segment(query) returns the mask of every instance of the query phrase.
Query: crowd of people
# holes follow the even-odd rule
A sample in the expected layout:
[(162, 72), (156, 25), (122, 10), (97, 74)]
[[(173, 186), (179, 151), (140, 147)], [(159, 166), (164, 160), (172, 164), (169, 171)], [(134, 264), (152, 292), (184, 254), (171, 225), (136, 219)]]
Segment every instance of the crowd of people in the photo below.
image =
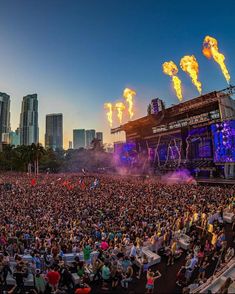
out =
[[(166, 185), (152, 178), (111, 175), (99, 175), (97, 180), (93, 175), (64, 174), (60, 175), (41, 175), (32, 181), (28, 176), (21, 174), (8, 174), (1, 177), (0, 206), (0, 277), (1, 289), (13, 293), (61, 293), (89, 293), (98, 289), (106, 292), (117, 289), (133, 289), (133, 283), (139, 279), (145, 283), (146, 293), (153, 293), (156, 282), (164, 278), (163, 273), (148, 265), (148, 259), (142, 250), (145, 245), (161, 256), (169, 268), (183, 258), (183, 266), (179, 268), (175, 280), (175, 287), (179, 287), (184, 293), (189, 293), (195, 285), (200, 285), (208, 276), (212, 262), (217, 267), (226, 262), (232, 250), (228, 244), (227, 235), (223, 221), (223, 214), (225, 210), (235, 211), (235, 187), (217, 187), (183, 184)], [(178, 247), (178, 237), (182, 232), (190, 237), (190, 246), (186, 253)], [(25, 281), (30, 273), (34, 276), (34, 287), (27, 289)], [(9, 275), (15, 279), (16, 285), (9, 289), (6, 282)], [(74, 261), (66, 262), (64, 256), (68, 253), (74, 253)], [(30, 261), (23, 260), (22, 255), (32, 255)], [(234, 241), (235, 227), (234, 222), (231, 226)], [(141, 263), (137, 268), (136, 259), (140, 257)], [(79, 278), (78, 284), (74, 279), (74, 272)], [(137, 288), (133, 293), (140, 293)], [(81, 258), (79, 253), (83, 253)]]

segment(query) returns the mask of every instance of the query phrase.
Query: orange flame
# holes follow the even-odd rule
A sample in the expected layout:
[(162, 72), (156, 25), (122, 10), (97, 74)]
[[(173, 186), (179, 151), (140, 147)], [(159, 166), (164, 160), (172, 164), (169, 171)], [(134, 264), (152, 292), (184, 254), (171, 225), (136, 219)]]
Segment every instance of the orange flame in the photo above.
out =
[(183, 99), (182, 93), (181, 80), (176, 76), (178, 72), (178, 69), (176, 65), (173, 61), (168, 61), (170, 62), (166, 62), (162, 65), (163, 69), (163, 72), (167, 75), (171, 76), (174, 88), (177, 96), (180, 101)]
[(105, 103), (104, 106), (104, 108), (108, 110), (108, 112), (106, 113), (108, 121), (110, 125), (110, 127), (112, 127), (112, 123), (113, 123), (112, 119), (113, 113), (113, 107), (111, 103)]
[(218, 47), (218, 43), (216, 39), (212, 37), (208, 36), (206, 36), (203, 42), (203, 53), (207, 58), (211, 58), (211, 55), (215, 61), (219, 64), (223, 74), (227, 82), (228, 84), (230, 80), (230, 75), (226, 67), (225, 62), (225, 56), (221, 53), (219, 52)]
[(117, 114), (120, 124), (122, 123), (123, 113), (123, 112), (125, 109), (125, 105), (121, 102), (117, 102), (115, 105), (116, 111), (117, 109)]
[(210, 49), (206, 48), (203, 48), (202, 53), (203, 51), (203, 55), (209, 59), (213, 56), (212, 55)]
[(123, 96), (126, 100), (128, 104), (128, 110), (130, 119), (132, 118), (134, 114), (133, 109), (133, 100), (136, 95), (136, 92), (134, 90), (127, 88), (125, 88), (123, 92)]
[(192, 82), (196, 87), (199, 93), (201, 94), (202, 88), (201, 82), (199, 81), (198, 80), (199, 66), (197, 61), (194, 55), (190, 56), (183, 56), (185, 57), (181, 58), (180, 65), (183, 71), (185, 71), (191, 77), (192, 81)]

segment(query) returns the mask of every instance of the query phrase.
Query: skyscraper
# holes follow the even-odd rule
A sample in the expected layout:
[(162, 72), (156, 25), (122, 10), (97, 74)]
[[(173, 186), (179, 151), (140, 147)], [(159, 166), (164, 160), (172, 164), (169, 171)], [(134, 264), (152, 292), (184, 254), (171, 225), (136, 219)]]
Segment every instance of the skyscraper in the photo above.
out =
[(85, 139), (85, 129), (74, 129), (73, 132), (73, 147), (74, 149), (85, 148), (86, 144)]
[(97, 132), (96, 134), (96, 138), (101, 141), (101, 144), (103, 144), (103, 133), (101, 132)]
[(5, 133), (9, 133), (10, 131), (10, 96), (5, 93), (0, 93), (0, 139), (2, 143), (2, 134)]
[(46, 115), (46, 127), (45, 142), (45, 146), (46, 148), (59, 149), (63, 149), (63, 116), (60, 112), (59, 114), (50, 114)]
[(96, 131), (93, 129), (89, 130), (86, 130), (86, 147), (89, 148), (93, 139), (94, 139), (96, 135)]
[(10, 133), (2, 133), (2, 144), (9, 145), (10, 143)]
[(38, 142), (39, 135), (38, 120), (38, 105), (37, 94), (31, 94), (33, 95), (28, 95), (24, 97), (23, 98), (21, 110), (20, 121), (20, 144), (23, 145), (30, 145), (33, 143), (37, 144)]

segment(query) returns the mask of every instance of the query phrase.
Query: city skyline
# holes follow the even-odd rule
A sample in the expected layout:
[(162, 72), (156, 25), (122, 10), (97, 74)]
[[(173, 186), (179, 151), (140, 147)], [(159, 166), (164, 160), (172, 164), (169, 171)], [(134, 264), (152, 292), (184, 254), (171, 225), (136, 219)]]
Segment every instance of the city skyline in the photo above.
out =
[[(21, 108), (19, 125), (15, 130), (11, 128), (10, 113), (11, 115), (10, 108), (11, 101), (10, 96), (6, 93), (0, 92), (0, 132), (1, 142), (5, 144), (10, 144), (15, 146), (22, 145), (28, 145), (40, 143), (46, 148), (59, 149), (68, 149), (64, 147), (63, 134), (63, 113), (50, 113), (45, 115), (45, 128), (44, 141), (39, 141), (39, 137), (40, 131), (38, 125), (38, 98), (37, 94), (29, 94), (23, 97), (21, 104)], [(73, 143), (74, 149), (85, 148), (89, 148), (92, 141), (95, 138), (99, 139), (103, 145), (103, 132), (97, 131), (93, 129), (88, 130), (82, 129), (73, 129), (73, 141), (68, 141), (68, 147), (70, 150)], [(81, 130), (83, 138), (81, 143)]]
[[(48, 148), (50, 144), (45, 142), (48, 140), (46, 139), (47, 127), (47, 118), (53, 116), (62, 116), (62, 144), (58, 144), (62, 146), (62, 149), (68, 149), (70, 143), (74, 141), (74, 134), (72, 135), (72, 139), (67, 142), (63, 140), (64, 135), (63, 124), (63, 113), (53, 113), (45, 114), (46, 123), (44, 129), (46, 134), (42, 135), (38, 126), (38, 94), (29, 94), (23, 97), (21, 104), (21, 108), (19, 124), (15, 129), (11, 127), (11, 110), (10, 106), (11, 102), (11, 96), (6, 93), (0, 93), (0, 98), (1, 102), (6, 104), (5, 99), (7, 99), (7, 106), (4, 105), (4, 107), (6, 114), (4, 114), (5, 118), (4, 118), (7, 122), (0, 124), (4, 127), (2, 134), (0, 129), (0, 135), (5, 134), (10, 137), (10, 133), (15, 133), (19, 132), (20, 140), (20, 144), (26, 145), (30, 145), (32, 143), (39, 143)], [(37, 130), (35, 131), (36, 135), (35, 140), (31, 139), (30, 144), (26, 143), (29, 141), (28, 138), (23, 139), (25, 131), (23, 131), (23, 127), (24, 123), (23, 121), (27, 120), (30, 115), (26, 114), (27, 119), (23, 118), (24, 117), (23, 113), (28, 111), (32, 112), (32, 109), (25, 109), (28, 105), (34, 108), (34, 103), (26, 103), (25, 100), (29, 98), (30, 99), (36, 99), (37, 103), (36, 107), (37, 109), (36, 126)], [(103, 132), (99, 131), (97, 132), (98, 138), (103, 144)], [(92, 129), (87, 130), (83, 129), (85, 133), (87, 131), (93, 131), (96, 135), (96, 130)], [(80, 129), (69, 129), (73, 133), (77, 130), (82, 130)], [(85, 143), (84, 147), (88, 147)], [(26, 125), (29, 123), (27, 121)], [(1, 139), (3, 142), (5, 140)], [(19, 131), (21, 128), (21, 132)], [(86, 136), (85, 134), (84, 132), (84, 136)], [(93, 137), (95, 138), (95, 135)], [(1, 106), (0, 109), (1, 111)]]
[[(10, 95), (11, 99), (11, 130), (17, 129), (20, 119), (20, 108), (22, 97), (30, 93), (38, 93), (39, 113), (40, 142), (44, 143), (45, 125), (45, 115), (52, 112), (64, 114), (64, 144), (66, 149), (73, 136), (72, 130), (78, 128), (90, 129), (95, 128), (104, 132), (104, 142), (109, 142), (113, 140), (109, 133), (110, 129), (106, 119), (103, 103), (109, 101), (116, 101), (121, 99), (123, 88), (128, 87), (133, 88), (137, 93), (135, 104), (135, 115), (133, 119), (138, 118), (146, 114), (146, 108), (152, 98), (158, 97), (164, 100), (167, 105), (178, 103), (168, 77), (163, 74), (161, 66), (163, 62), (172, 59), (178, 64), (182, 56), (186, 54), (195, 54), (199, 63), (199, 76), (203, 86), (203, 93), (226, 88), (226, 83), (217, 64), (211, 60), (207, 60), (201, 53), (203, 39), (206, 35), (210, 35), (218, 39), (220, 51), (226, 56), (226, 64), (231, 75), (231, 83), (234, 84), (235, 66), (234, 54), (235, 50), (232, 12), (235, 5), (234, 1), (224, 1), (222, 6), (220, 1), (209, 1), (205, 8), (205, 2), (198, 1), (192, 10), (185, 0), (178, 3), (165, 3), (156, 1), (124, 2), (103, 0), (92, 4), (84, 1), (70, 1), (70, 5), (65, 1), (41, 1), (40, 3), (24, 0), (19, 2), (15, 1), (2, 1), (0, 16), (0, 35), (2, 39), (0, 50), (0, 90)], [(183, 88), (185, 100), (190, 99), (198, 95), (190, 80), (181, 70), (179, 74), (183, 82)], [(205, 17), (208, 13), (216, 17)], [(221, 18), (218, 22), (217, 14)], [(114, 126), (118, 126), (116, 120)]]

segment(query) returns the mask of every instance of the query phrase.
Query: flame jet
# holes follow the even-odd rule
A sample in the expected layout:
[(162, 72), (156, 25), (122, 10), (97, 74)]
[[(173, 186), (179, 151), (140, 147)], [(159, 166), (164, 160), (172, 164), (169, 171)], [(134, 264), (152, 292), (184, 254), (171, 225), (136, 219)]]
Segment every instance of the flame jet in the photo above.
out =
[(181, 69), (185, 72), (191, 77), (192, 81), (192, 82), (196, 87), (199, 93), (201, 94), (202, 88), (201, 82), (199, 81), (198, 80), (199, 66), (197, 61), (194, 55), (188, 56), (187, 55), (182, 58), (181, 59), (180, 63)]
[(182, 101), (183, 97), (182, 95), (181, 80), (176, 76), (178, 72), (178, 69), (176, 65), (173, 61), (168, 61), (170, 62), (164, 62), (162, 66), (163, 70), (163, 72), (167, 75), (171, 76), (173, 85), (177, 96), (180, 101)]
[(125, 111), (125, 107), (124, 103), (121, 102), (117, 102), (115, 105), (115, 109), (117, 110), (117, 114), (120, 124), (122, 123), (123, 113), (124, 109)]
[(107, 109), (108, 110), (107, 113), (106, 112), (107, 117), (110, 127), (112, 127), (112, 123), (113, 123), (112, 119), (113, 115), (113, 108), (112, 103), (105, 103), (104, 105), (104, 109)]
[(133, 100), (136, 95), (136, 92), (134, 90), (127, 88), (125, 88), (123, 92), (123, 96), (126, 100), (126, 101), (128, 104), (128, 110), (130, 119), (132, 118), (134, 114), (133, 109)]
[(230, 80), (230, 75), (225, 64), (225, 56), (221, 53), (219, 51), (218, 47), (218, 43), (216, 39), (212, 37), (208, 36), (206, 36), (203, 42), (203, 51), (202, 51), (205, 57), (207, 57), (209, 60), (212, 56), (214, 60), (219, 64), (223, 74), (228, 84), (229, 84)]

